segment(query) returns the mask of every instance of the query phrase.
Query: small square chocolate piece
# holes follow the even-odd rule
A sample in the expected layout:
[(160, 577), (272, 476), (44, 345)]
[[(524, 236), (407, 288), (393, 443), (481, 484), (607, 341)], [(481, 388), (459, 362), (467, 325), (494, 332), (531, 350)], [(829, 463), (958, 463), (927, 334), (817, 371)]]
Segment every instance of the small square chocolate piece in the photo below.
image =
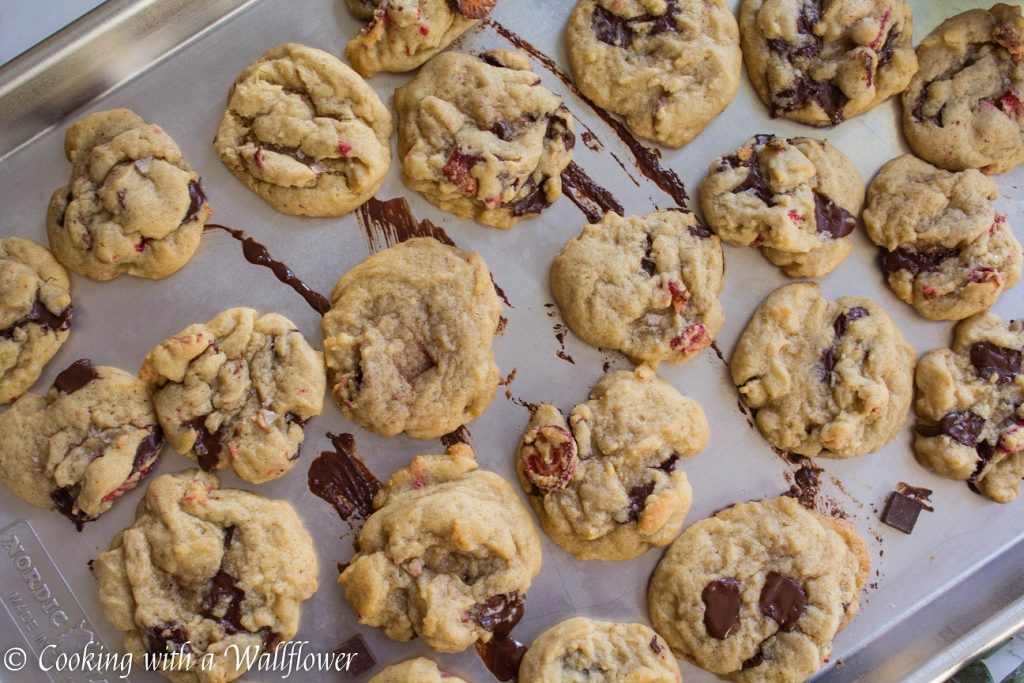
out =
[(372, 669), (376, 664), (376, 660), (371, 651), (367, 643), (361, 635), (357, 634), (348, 640), (338, 645), (335, 650), (335, 654), (353, 654), (349, 666), (345, 673), (348, 678), (351, 679)]
[(892, 493), (881, 518), (884, 523), (908, 534), (912, 533), (919, 515), (924, 506), (921, 501), (897, 491)]

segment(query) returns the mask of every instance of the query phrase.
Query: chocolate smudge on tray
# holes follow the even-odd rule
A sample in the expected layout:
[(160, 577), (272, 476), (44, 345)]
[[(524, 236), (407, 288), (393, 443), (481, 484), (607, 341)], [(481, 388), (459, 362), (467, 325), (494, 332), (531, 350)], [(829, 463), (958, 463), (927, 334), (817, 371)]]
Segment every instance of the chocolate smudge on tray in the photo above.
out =
[(307, 481), (310, 491), (333, 506), (341, 519), (354, 529), (353, 518), (366, 519), (373, 513), (373, 498), (383, 485), (365, 465), (357, 452), (354, 435), (348, 433), (338, 434), (327, 433), (334, 447), (335, 451), (324, 451), (312, 462), (308, 471)]
[(481, 659), (494, 676), (501, 681), (510, 681), (517, 678), (521, 661), (527, 649), (525, 645), (511, 636), (511, 631), (521, 619), (524, 613), (523, 599), (518, 593), (514, 593), (494, 595), (485, 602), (476, 606), (468, 616), (483, 628), (494, 635), (487, 643), (477, 642), (476, 650)]
[(565, 350), (565, 337), (569, 329), (564, 323), (556, 323), (553, 327), (556, 339), (561, 347), (556, 353), (557, 357), (570, 363), (575, 365), (574, 359)]
[(573, 93), (587, 104), (616, 134), (634, 156), (637, 169), (673, 199), (679, 208), (688, 208), (688, 195), (683, 182), (674, 171), (661, 165), (659, 151), (642, 144), (622, 122), (581, 93), (570, 76), (550, 57), (521, 37), (493, 19), (488, 19), (483, 22), (515, 47), (526, 52), (535, 58), (546, 69), (561, 80)]
[(604, 148), (602, 143), (592, 131), (588, 129), (581, 134), (581, 138), (585, 146), (590, 150), (594, 152), (602, 151)]
[(371, 252), (375, 253), (410, 239), (418, 237), (431, 237), (448, 246), (456, 246), (454, 242), (443, 229), (426, 219), (418, 221), (412, 213), (407, 200), (402, 197), (382, 201), (372, 197), (357, 209), (357, 219), (362, 227)]
[(722, 351), (718, 346), (716, 341), (712, 341), (710, 345), (713, 350), (720, 361), (724, 363), (728, 367), (729, 363), (724, 356)]
[(793, 483), (785, 495), (795, 498), (801, 505), (808, 509), (814, 510), (820, 484), (818, 476), (823, 470), (811, 464), (811, 459), (791, 453), (786, 453), (785, 457), (789, 463), (799, 465), (798, 469), (791, 473)]
[(586, 217), (589, 223), (598, 223), (609, 211), (624, 215), (624, 208), (609, 190), (599, 185), (579, 166), (574, 162), (570, 162), (561, 175), (563, 186), (563, 192), (581, 211)]
[(207, 223), (203, 231), (220, 230), (226, 232), (234, 238), (242, 243), (244, 257), (250, 263), (268, 268), (272, 271), (279, 281), (289, 286), (295, 291), (318, 313), (322, 316), (330, 309), (330, 302), (328, 298), (313, 290), (300, 279), (295, 274), (286, 264), (272, 258), (266, 246), (252, 238), (242, 230), (233, 228), (218, 224)]
[(472, 445), (472, 436), (468, 429), (464, 425), (457, 428), (451, 432), (440, 437), (440, 441), (446, 448), (450, 448), (456, 444), (463, 443), (461, 444)]

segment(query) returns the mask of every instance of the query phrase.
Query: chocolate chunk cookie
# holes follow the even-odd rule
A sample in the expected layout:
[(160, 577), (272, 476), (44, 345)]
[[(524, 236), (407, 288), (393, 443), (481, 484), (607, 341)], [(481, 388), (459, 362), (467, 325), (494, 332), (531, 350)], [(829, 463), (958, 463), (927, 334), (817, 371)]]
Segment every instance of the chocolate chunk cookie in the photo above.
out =
[(543, 404), (535, 411), (523, 436), (517, 455), (518, 477), (548, 536), (579, 559), (629, 560), (651, 548), (667, 545), (678, 535), (691, 502), (691, 489), (685, 472), (675, 470), (680, 458), (697, 454), (708, 442), (709, 428), (699, 403), (680, 394), (671, 384), (657, 377), (651, 368), (642, 364), (637, 369), (606, 374), (591, 391), (590, 400), (573, 408), (567, 420), (553, 405)]
[(188, 165), (175, 141), (157, 125), (149, 124), (128, 108), (93, 113), (72, 125), (65, 135), (65, 155), (72, 165), (70, 184), (53, 193), (47, 213), (47, 231), (52, 252), (66, 268), (95, 280), (105, 281), (126, 274), (149, 279), (161, 279), (179, 270), (189, 261), (199, 245), (206, 220), (213, 213), (201, 187), (199, 175)]
[(178, 452), (194, 460), (206, 471), (231, 468), (243, 481), (262, 483), (283, 475), (294, 466), (304, 435), (304, 426), (309, 419), (321, 413), (326, 385), (322, 353), (313, 349), (291, 321), (273, 312), (259, 317), (254, 309), (234, 308), (222, 312), (207, 323), (191, 325), (153, 349), (144, 360), (138, 375), (151, 386), (156, 412), (170, 445)]
[(465, 444), (450, 446), (447, 457), (434, 455), (416, 456), (408, 466), (397, 471), (373, 500), (375, 509), (358, 536), (357, 553), (338, 579), (361, 624), (379, 627), (392, 640), (407, 641), (417, 636), (437, 652), (458, 652), (478, 642), (488, 643), (493, 636), (492, 629), (504, 613), (522, 609), (522, 602), (541, 565), (541, 543), (529, 514), (506, 481), (494, 473), (478, 471), (472, 450)]
[(828, 659), (834, 635), (852, 619), (859, 607), (858, 599), (870, 570), (869, 548), (850, 523), (805, 509), (792, 497), (737, 504), (689, 527), (670, 548), (654, 572), (649, 586), (648, 601), (652, 624), (676, 654), (725, 679), (746, 683), (761, 681), (800, 682), (810, 677)]
[(600, 223), (588, 225), (570, 241), (553, 262), (550, 275), (552, 293), (566, 322), (584, 341), (601, 348), (621, 350), (636, 363), (685, 362), (711, 343), (725, 322), (718, 296), (724, 284), (724, 260), (719, 240), (699, 223), (694, 213), (670, 210), (625, 218), (609, 211)]
[(871, 183), (863, 218), (869, 237), (884, 250), (879, 260), (894, 292), (926, 318), (937, 320), (959, 320), (989, 308), (1004, 291), (1014, 286), (1020, 280), (1022, 261), (1021, 248), (1003, 214), (997, 213), (991, 201), (999, 196), (996, 183), (973, 168), (952, 174), (909, 155), (903, 155), (888, 162)]
[(561, 196), (561, 173), (570, 162), (575, 141), (571, 116), (560, 97), (541, 84), (524, 53), (493, 50), (478, 56), (448, 52), (431, 59), (411, 82), (395, 91), (395, 107), (398, 118), (398, 147), (405, 183), (442, 209), (491, 227), (508, 228), (523, 218), (536, 215)]
[(976, 9), (961, 13), (945, 21), (919, 45), (917, 53), (921, 68), (902, 96), (904, 133), (910, 146), (916, 155), (940, 167), (955, 171), (976, 167), (986, 173), (1002, 173), (1024, 161), (1024, 19), (1019, 6), (996, 4), (990, 10)]
[(741, 68), (738, 25), (725, 0), (580, 0), (573, 11), (567, 29), (568, 51), (576, 83), (583, 94), (600, 106), (621, 115), (635, 133), (673, 147), (682, 146), (692, 139), (733, 100), (738, 90)]
[(767, 258), (791, 277), (820, 277), (829, 273), (847, 258), (852, 248), (846, 237), (854, 230), (864, 199), (864, 188), (857, 167), (831, 143), (810, 138), (783, 139), (773, 135), (759, 134), (750, 139), (736, 153), (721, 157), (712, 163), (700, 187), (701, 208), (712, 229), (727, 243), (737, 246), (759, 245)]
[(764, 437), (776, 448), (807, 456), (850, 457), (873, 452), (894, 438), (906, 420), (911, 401), (915, 352), (883, 309), (873, 301), (858, 297), (844, 297), (834, 302), (824, 299), (816, 283), (803, 282), (784, 286), (771, 293), (759, 306), (734, 349), (730, 364), (731, 375), (745, 404), (756, 411), (756, 422)]
[(298, 628), (301, 603), (313, 595), (318, 585), (317, 559), (311, 539), (293, 508), (286, 501), (272, 500), (241, 490), (220, 489), (217, 476), (193, 469), (153, 479), (138, 509), (134, 523), (114, 537), (109, 551), (100, 554), (92, 566), (99, 585), (99, 596), (107, 620), (124, 634), (124, 646), (141, 670), (145, 653), (162, 666), (160, 672), (172, 681), (206, 683), (229, 682), (246, 673), (245, 654), (256, 657), (293, 638)]
[(968, 481), (972, 488), (994, 501), (1004, 503), (1014, 499), (1019, 493), (1024, 467), (1024, 321), (1018, 320), (1005, 324), (993, 313), (980, 313), (957, 324), (952, 347), (930, 351), (917, 364), (916, 383), (918, 391), (915, 407), (919, 420), (916, 428), (914, 445), (918, 460), (942, 476)]
[(574, 617), (561, 622), (543, 632), (533, 642), (523, 659), (519, 672), (519, 679), (533, 683), (592, 683), (642, 681), (646, 683), (681, 683), (682, 679), (678, 666), (665, 641), (646, 625), (635, 623), (620, 623), (599, 621), (581, 617)]
[(26, 393), (0, 416), (0, 481), (19, 498), (39, 507), (58, 510), (79, 527), (111, 508), (114, 500), (135, 486), (153, 468), (163, 444), (163, 437), (144, 383), (132, 375), (113, 367), (95, 366), (88, 360), (79, 360), (60, 373), (46, 396)]
[(436, 663), (423, 657), (420, 657), (386, 667), (370, 679), (367, 683), (467, 683), (463, 680), (439, 669)]
[(372, 256), (338, 280), (332, 294), (332, 308), (323, 318), (325, 353), (332, 391), (345, 416), (374, 432), (386, 435), (405, 434), (427, 440), (441, 436), (478, 417), (490, 402), (500, 379), (492, 348), (501, 308), (488, 268), (479, 255), (442, 244), (431, 238), (414, 238)]
[(38, 379), (44, 366), (56, 353), (69, 336), (72, 313), (69, 278), (67, 272), (46, 249), (21, 237), (0, 238), (0, 405), (13, 402)]
[(348, 0), (349, 9), (359, 18), (370, 20), (357, 36), (350, 40), (345, 49), (346, 56), (356, 70), (365, 77), (370, 77), (382, 71), (393, 72), (406, 72), (415, 69), (450, 45), (453, 41), (489, 14), (498, 0), (372, 0)]
[(833, 125), (867, 111), (906, 88), (918, 67), (912, 44), (913, 29), (911, 8), (905, 0), (743, 0), (739, 22), (743, 53), (749, 76), (762, 101), (770, 108), (772, 115), (818, 126)]
[(282, 213), (308, 216), (342, 216), (363, 203), (380, 188), (391, 161), (390, 150), (391, 114), (370, 86), (344, 63), (326, 52), (294, 43), (273, 48), (247, 67), (237, 78), (230, 92), (227, 109), (219, 125), (214, 145), (226, 167), (243, 183)]

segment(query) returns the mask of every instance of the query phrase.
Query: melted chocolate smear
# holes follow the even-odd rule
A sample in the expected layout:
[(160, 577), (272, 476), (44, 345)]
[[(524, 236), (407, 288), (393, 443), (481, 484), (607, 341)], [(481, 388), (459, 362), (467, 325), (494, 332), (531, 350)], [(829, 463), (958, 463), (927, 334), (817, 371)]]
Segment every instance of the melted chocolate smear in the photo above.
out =
[(868, 311), (861, 307), (853, 307), (840, 314), (833, 323), (835, 335), (833, 342), (822, 354), (820, 362), (820, 371), (819, 376), (822, 381), (829, 381), (837, 361), (836, 356), (840, 339), (845, 334), (848, 324), (852, 321), (869, 315)]
[(880, 259), (883, 270), (888, 273), (893, 273), (905, 269), (915, 276), (922, 272), (929, 272), (937, 270), (942, 262), (947, 259), (957, 257), (960, 252), (959, 248), (936, 247), (932, 249), (920, 252), (907, 248), (900, 248), (891, 252), (882, 252)]
[(754, 144), (751, 148), (752, 152), (746, 160), (741, 160), (738, 155), (730, 155), (723, 157), (719, 166), (719, 170), (746, 168), (748, 173), (744, 181), (732, 190), (733, 195), (750, 191), (767, 206), (774, 206), (774, 193), (768, 186), (759, 162), (759, 155), (755, 146), (762, 146), (775, 137), (773, 135), (759, 134), (754, 137)]
[(917, 424), (916, 429), (917, 434), (927, 438), (945, 435), (962, 444), (969, 447), (975, 447), (978, 443), (979, 438), (985, 422), (984, 418), (969, 410), (952, 411), (945, 415), (937, 425)]
[(73, 487), (65, 486), (52, 491), (50, 495), (58, 511), (72, 522), (75, 526), (77, 531), (81, 532), (86, 522), (92, 521), (89, 517), (80, 511), (74, 511), (77, 496), (77, 492)]
[(758, 666), (764, 662), (764, 655), (762, 647), (763, 646), (763, 642), (759, 644), (757, 652), (751, 657), (744, 661), (742, 665), (742, 670), (750, 669)]
[(1022, 354), (1021, 350), (1002, 347), (987, 341), (978, 341), (972, 345), (969, 352), (970, 360), (980, 377), (986, 380), (994, 374), (996, 378), (996, 384), (1010, 384), (1020, 372), (1022, 361)]
[(376, 664), (376, 659), (362, 635), (358, 634), (341, 643), (335, 648), (334, 652), (340, 654), (352, 654), (351, 664), (346, 672), (346, 676), (350, 679), (354, 678), (372, 669)]
[(516, 217), (520, 217), (531, 214), (538, 214), (550, 205), (544, 188), (547, 178), (543, 178), (539, 185), (531, 176), (522, 187), (527, 191), (525, 195), (519, 199), (509, 203), (507, 205), (511, 214)]
[(715, 341), (712, 341), (710, 345), (713, 350), (720, 361), (724, 363), (728, 367), (729, 363), (725, 358), (723, 353)]
[(712, 581), (706, 585), (702, 592), (701, 597), (705, 607), (703, 620), (708, 633), (713, 637), (719, 640), (724, 640), (739, 624), (739, 614), (741, 605), (739, 585), (735, 578), (726, 577)]
[(156, 626), (144, 627), (143, 631), (148, 652), (162, 658), (179, 651), (185, 653), (190, 651), (188, 631), (183, 623), (166, 623)]
[(844, 120), (843, 108), (849, 99), (838, 86), (829, 81), (818, 82), (802, 76), (796, 80), (793, 88), (779, 91), (773, 99), (771, 113), (773, 117), (785, 112), (799, 110), (813, 103), (818, 104), (828, 117), (833, 125), (840, 123)]
[(447, 448), (460, 443), (470, 445), (472, 444), (471, 434), (467, 428), (463, 425), (451, 432), (440, 437), (441, 443)]
[(504, 302), (504, 304), (510, 308), (514, 308), (503, 289), (498, 285), (494, 279), (493, 273), (490, 274), (491, 278), (492, 284), (498, 297)]
[(934, 491), (923, 487), (916, 487), (901, 481), (897, 483), (896, 490), (900, 493), (921, 502), (924, 509), (933, 513), (934, 509), (930, 504), (931, 502), (930, 497)]
[(821, 193), (814, 191), (816, 232), (826, 234), (836, 240), (847, 236), (853, 231), (856, 225), (856, 218), (848, 211)]
[(878, 69), (891, 61), (894, 55), (894, 49), (893, 45), (895, 41), (902, 34), (897, 30), (899, 25), (894, 25), (890, 30), (883, 44), (878, 52)]
[(600, 141), (592, 131), (588, 129), (582, 133), (581, 137), (585, 146), (590, 150), (594, 152), (598, 152), (604, 149), (602, 144)]
[(216, 469), (219, 463), (219, 456), (222, 446), (222, 440), (226, 434), (226, 426), (222, 425), (217, 431), (212, 433), (208, 431), (205, 422), (208, 416), (203, 415), (181, 423), (185, 427), (190, 428), (198, 433), (193, 448), (197, 456), (198, 463), (203, 470), (208, 472)]
[(308, 471), (307, 481), (310, 491), (333, 506), (342, 520), (354, 526), (348, 521), (354, 517), (365, 519), (373, 512), (373, 499), (377, 492), (382, 488), (382, 484), (365, 465), (357, 453), (354, 436), (347, 433), (337, 435), (328, 433), (328, 437), (334, 446), (335, 451), (324, 451), (312, 462)]
[(561, 175), (564, 193), (581, 211), (590, 223), (599, 223), (607, 212), (614, 212), (620, 215), (624, 215), (624, 208), (611, 192), (597, 184), (585, 171), (574, 162), (570, 162)]
[(797, 58), (812, 58), (819, 54), (823, 45), (823, 38), (813, 34), (813, 28), (820, 19), (821, 15), (821, 0), (810, 0), (804, 2), (798, 15), (796, 22), (797, 33), (810, 37), (811, 42), (801, 45), (797, 45), (778, 39), (767, 40), (769, 48), (778, 53), (786, 55), (790, 62)]
[(815, 504), (820, 485), (819, 476), (824, 470), (813, 465), (811, 459), (794, 454), (787, 454), (787, 460), (800, 466), (793, 473), (793, 483), (788, 491), (784, 495), (794, 498), (804, 507), (811, 510), (815, 509)]
[(527, 649), (525, 645), (510, 636), (512, 629), (523, 618), (524, 606), (521, 596), (515, 592), (493, 596), (483, 603), (476, 606), (470, 614), (471, 618), (484, 629), (494, 634), (489, 642), (476, 644), (477, 653), (490, 671), (499, 681), (510, 681), (516, 678), (522, 658)]
[(428, 220), (417, 221), (406, 199), (399, 197), (383, 201), (372, 198), (358, 208), (357, 218), (364, 231), (371, 252), (377, 252), (415, 237), (431, 237), (448, 246), (455, 246), (454, 242), (443, 229)]
[(686, 209), (688, 201), (688, 195), (683, 182), (674, 171), (661, 166), (658, 152), (642, 144), (623, 123), (581, 93), (570, 76), (558, 66), (554, 60), (518, 35), (492, 19), (487, 19), (483, 22), (492, 28), (502, 37), (517, 48), (530, 54), (546, 69), (561, 80), (573, 93), (587, 104), (616, 134), (634, 156), (638, 170), (673, 199), (678, 207)]
[(631, 487), (629, 491), (629, 499), (627, 511), (627, 521), (634, 522), (638, 521), (642, 512), (645, 508), (645, 504), (647, 497), (654, 491), (655, 483), (653, 480), (649, 482)]
[(100, 378), (92, 362), (88, 359), (80, 359), (72, 364), (58, 375), (54, 381), (52, 386), (60, 393), (69, 394), (73, 393), (81, 389), (94, 380)]
[(216, 224), (206, 224), (205, 231), (215, 229), (225, 231), (243, 244), (243, 256), (249, 263), (269, 268), (279, 281), (289, 286), (295, 291), (318, 313), (322, 316), (330, 309), (330, 301), (323, 295), (313, 290), (296, 276), (294, 272), (283, 263), (272, 258), (266, 246), (247, 235), (244, 231)]
[(667, 32), (677, 32), (675, 17), (679, 13), (678, 0), (666, 0), (666, 11), (660, 16), (645, 14), (627, 19), (608, 11), (603, 7), (597, 4), (592, 15), (591, 27), (599, 41), (617, 47), (627, 49), (631, 47), (633, 39), (644, 32), (635, 25), (642, 24), (649, 24), (645, 34), (652, 36)]
[(807, 596), (803, 589), (796, 581), (789, 577), (776, 572), (770, 572), (767, 576), (759, 598), (759, 607), (762, 614), (776, 621), (782, 631), (789, 632), (794, 629), (799, 619), (806, 610)]
[(0, 339), (13, 339), (16, 330), (29, 324), (37, 324), (45, 329), (55, 332), (67, 330), (70, 326), (73, 313), (73, 308), (70, 304), (57, 315), (52, 314), (38, 297), (37, 298), (28, 314), (5, 329), (0, 330)]
[(134, 473), (139, 471), (151, 464), (159, 454), (162, 449), (164, 441), (163, 436), (163, 431), (159, 425), (153, 425), (150, 432), (147, 437), (140, 441), (135, 454), (133, 462), (132, 471)]
[(190, 181), (188, 185), (188, 190), (190, 199), (190, 203), (182, 224), (186, 224), (194, 221), (197, 217), (201, 208), (205, 201), (206, 197), (199, 181)]

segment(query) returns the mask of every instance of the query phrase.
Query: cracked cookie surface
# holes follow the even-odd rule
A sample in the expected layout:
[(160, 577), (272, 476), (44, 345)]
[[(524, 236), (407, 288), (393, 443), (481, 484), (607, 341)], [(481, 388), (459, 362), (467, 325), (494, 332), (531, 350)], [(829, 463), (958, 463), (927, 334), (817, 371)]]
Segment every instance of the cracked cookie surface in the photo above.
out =
[(831, 143), (810, 138), (783, 138), (762, 134), (751, 138), (736, 153), (720, 157), (711, 164), (699, 190), (702, 211), (710, 226), (726, 243), (736, 246), (760, 246), (765, 257), (792, 277), (820, 277), (829, 273), (845, 260), (852, 250), (850, 240), (844, 239), (855, 229), (864, 198), (864, 188), (857, 167)]
[(203, 193), (199, 175), (188, 165), (175, 141), (157, 125), (149, 124), (129, 109), (116, 109), (88, 115), (68, 128), (65, 138), (65, 154), (72, 167), (70, 183), (54, 192), (48, 208), (46, 222), (50, 245), (57, 260), (70, 270), (95, 280), (105, 281), (126, 274), (149, 279), (161, 279), (179, 270), (190, 260), (200, 243), (204, 225), (212, 210)]
[(501, 305), (486, 265), (477, 253), (463, 251), (429, 238), (413, 238), (373, 255), (344, 275), (333, 289), (331, 310), (323, 317), (325, 355), (332, 391), (344, 415), (372, 431), (389, 436), (403, 432), (416, 438), (429, 439), (445, 435), (479, 416), (491, 401), (500, 379), (493, 353), (493, 341), (499, 322)]
[(797, 683), (810, 677), (830, 655), (833, 636), (851, 620), (859, 608), (859, 596), (870, 570), (869, 548), (850, 523), (805, 509), (791, 497), (733, 505), (689, 527), (670, 548), (652, 575), (647, 598), (652, 624), (676, 654), (721, 677), (742, 683), (761, 681)]
[(439, 55), (424, 66), (413, 80), (395, 91), (395, 107), (398, 118), (398, 148), (405, 184), (442, 209), (491, 227), (508, 228), (523, 218), (537, 215), (562, 195), (561, 173), (570, 162), (575, 141), (572, 118), (559, 96), (541, 84), (524, 53), (494, 50), (475, 56), (450, 52)]
[(999, 195), (995, 182), (975, 169), (952, 173), (933, 166), (910, 155), (903, 155), (888, 162), (879, 172), (868, 188), (868, 199), (863, 218), (869, 237), (883, 249), (880, 261), (892, 290), (925, 317), (934, 320), (959, 320), (989, 308), (1004, 291), (1014, 286), (1020, 279), (1022, 258), (1021, 249), (1004, 215), (996, 212), (992, 201)]
[(953, 172), (975, 167), (986, 173), (1002, 173), (1024, 161), (1024, 19), (1019, 6), (996, 4), (990, 10), (978, 9), (965, 12), (946, 20), (920, 43), (917, 52), (920, 69), (902, 96), (904, 133), (911, 148), (918, 157)]
[(387, 0), (348, 0), (348, 7), (356, 17), (370, 21), (346, 46), (345, 55), (362, 76), (370, 77), (380, 72), (406, 72), (415, 69), (443, 50), (480, 20), (486, 17), (497, 0)]
[(478, 642), (490, 642), (497, 615), (518, 609), (541, 565), (541, 543), (529, 514), (506, 481), (495, 473), (479, 471), (472, 450), (465, 444), (450, 446), (447, 456), (427, 455), (414, 457), (410, 464), (394, 473), (374, 499), (374, 511), (358, 534), (358, 551), (338, 580), (362, 624), (381, 628), (390, 639), (405, 642), (417, 636), (437, 652), (459, 652)]
[(913, 28), (911, 8), (905, 0), (743, 0), (739, 20), (743, 55), (750, 78), (761, 99), (769, 108), (772, 114), (810, 125), (825, 126), (836, 124), (870, 110), (890, 97), (903, 91), (917, 70), (918, 64), (912, 45)]
[(992, 313), (981, 313), (958, 323), (952, 347), (934, 350), (924, 355), (918, 364), (915, 377), (918, 392), (915, 407), (919, 419), (915, 431), (914, 448), (919, 461), (942, 476), (968, 481), (972, 488), (994, 501), (1004, 503), (1012, 500), (1018, 495), (1024, 472), (1024, 373), (1021, 368), (1024, 357), (1024, 321), (1018, 320), (1005, 323)]
[(676, 469), (679, 459), (697, 454), (709, 441), (709, 427), (699, 403), (680, 394), (671, 384), (657, 377), (652, 369), (643, 364), (634, 370), (608, 373), (594, 386), (588, 401), (574, 407), (567, 420), (554, 405), (541, 404), (532, 417), (521, 440), (516, 462), (519, 479), (548, 536), (578, 559), (629, 560), (651, 548), (667, 545), (679, 534), (691, 501), (691, 488), (685, 473)]
[(191, 325), (153, 349), (144, 360), (139, 375), (152, 389), (154, 406), (168, 442), (179, 453), (196, 461), (204, 471), (230, 468), (246, 482), (263, 483), (287, 473), (297, 461), (307, 420), (321, 413), (326, 384), (323, 355), (311, 347), (292, 322), (275, 312), (259, 316), (254, 309), (235, 308), (224, 311), (208, 322)]
[(349, 67), (327, 52), (292, 43), (273, 48), (243, 70), (230, 90), (227, 108), (218, 129), (214, 145), (222, 161), (241, 182), (281, 212), (297, 215), (325, 217), (345, 215), (366, 201), (380, 188), (391, 162), (390, 139), (393, 118), (372, 88)]
[(89, 360), (79, 360), (59, 374), (46, 395), (26, 393), (0, 416), (0, 479), (9, 490), (25, 501), (42, 508), (57, 509), (81, 529), (83, 523), (93, 520), (112, 506), (115, 499), (133, 488), (153, 467), (163, 445), (163, 438), (145, 384), (136, 377), (116, 368), (92, 365)]
[(665, 641), (647, 626), (642, 624), (609, 622), (580, 617), (575, 617), (563, 621), (541, 633), (531, 644), (522, 662), (519, 673), (520, 680), (536, 683), (592, 683), (641, 681), (645, 683), (681, 683), (682, 679), (676, 662)]
[(436, 663), (423, 657), (420, 657), (386, 667), (370, 679), (367, 683), (467, 683), (462, 679), (440, 670)]
[(38, 379), (45, 365), (57, 352), (69, 335), (73, 311), (71, 303), (70, 282), (67, 272), (47, 250), (31, 241), (16, 237), (0, 238), (0, 405), (13, 402)]
[(648, 215), (623, 217), (608, 211), (600, 223), (587, 225), (580, 234), (573, 238), (555, 259), (550, 272), (551, 291), (568, 326), (585, 341), (594, 346), (622, 351), (636, 363), (685, 362), (712, 342), (725, 321), (718, 295), (724, 286), (724, 260), (719, 239), (702, 226), (692, 212), (660, 211)]
[(883, 309), (873, 301), (859, 297), (843, 297), (834, 302), (824, 299), (816, 283), (804, 282), (784, 286), (769, 294), (756, 310), (737, 343), (730, 361), (730, 373), (744, 403), (756, 412), (756, 422), (763, 436), (776, 448), (806, 456), (849, 457), (873, 452), (894, 438), (906, 420), (912, 398), (915, 351)]
[(742, 68), (738, 29), (735, 18), (724, 0), (579, 0), (570, 17), (566, 34), (574, 79), (583, 94), (600, 106), (621, 115), (635, 133), (673, 147), (682, 146), (692, 139), (733, 100), (737, 92)]
[(276, 644), (291, 640), (298, 630), (301, 603), (312, 596), (318, 586), (318, 568), (312, 540), (290, 504), (234, 489), (220, 489), (217, 476), (194, 469), (154, 478), (138, 509), (134, 523), (114, 537), (109, 551), (100, 554), (94, 564), (103, 611), (109, 623), (124, 634), (124, 647), (141, 667), (143, 654), (178, 657), (163, 659), (162, 675), (177, 683), (225, 683), (246, 674), (245, 658), (233, 656), (232, 644), (240, 651), (272, 652)]

